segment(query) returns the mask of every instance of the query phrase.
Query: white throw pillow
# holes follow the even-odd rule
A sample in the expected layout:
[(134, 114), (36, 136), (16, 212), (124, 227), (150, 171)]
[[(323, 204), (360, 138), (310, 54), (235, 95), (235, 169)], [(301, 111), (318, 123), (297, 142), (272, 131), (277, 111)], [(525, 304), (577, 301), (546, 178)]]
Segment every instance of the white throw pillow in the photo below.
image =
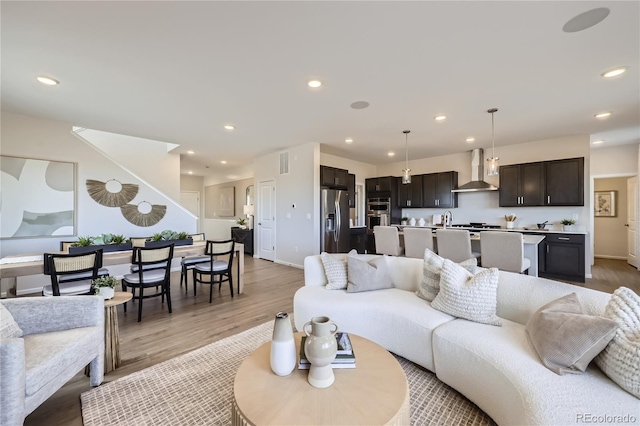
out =
[(389, 268), (387, 264), (387, 256), (378, 257), (368, 261), (361, 259), (356, 256), (347, 255), (348, 283), (347, 292), (351, 293), (393, 288), (393, 284), (389, 272)]
[[(429, 249), (425, 249), (423, 268), (423, 277), (417, 292), (416, 290), (416, 295), (430, 302), (432, 302), (440, 290), (440, 283), (441, 273), (445, 258), (441, 257)], [(476, 272), (477, 266), (477, 258), (471, 258), (458, 264), (466, 270), (473, 274)]]
[(497, 302), (497, 292), (499, 273), (497, 267), (481, 271), (475, 275), (448, 259), (445, 259), (441, 274), (440, 291), (431, 304), (433, 308), (454, 316), (485, 324), (501, 326), (501, 320), (496, 316)]
[(602, 371), (622, 388), (636, 397), (640, 399), (640, 296), (633, 291), (625, 287), (620, 287), (613, 294), (605, 309), (604, 317), (613, 320), (620, 326), (608, 346), (594, 359)]
[[(325, 288), (331, 290), (342, 290), (347, 288), (347, 260), (344, 254), (330, 254), (322, 251), (321, 258), (328, 282)], [(356, 249), (349, 251), (348, 255), (357, 255)]]
[(1, 302), (0, 305), (0, 338), (3, 339), (14, 338), (18, 338), (22, 337), (23, 333), (22, 329), (18, 325), (11, 314)]

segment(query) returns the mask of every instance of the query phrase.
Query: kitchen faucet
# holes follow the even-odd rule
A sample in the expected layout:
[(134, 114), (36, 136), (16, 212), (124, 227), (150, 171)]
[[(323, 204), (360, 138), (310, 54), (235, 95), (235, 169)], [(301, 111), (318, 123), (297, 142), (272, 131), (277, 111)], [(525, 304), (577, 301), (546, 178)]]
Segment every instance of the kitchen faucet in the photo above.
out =
[(447, 229), (446, 228), (448, 224), (449, 226), (452, 224), (453, 216), (451, 211), (448, 210), (444, 212), (443, 219), (443, 228)]

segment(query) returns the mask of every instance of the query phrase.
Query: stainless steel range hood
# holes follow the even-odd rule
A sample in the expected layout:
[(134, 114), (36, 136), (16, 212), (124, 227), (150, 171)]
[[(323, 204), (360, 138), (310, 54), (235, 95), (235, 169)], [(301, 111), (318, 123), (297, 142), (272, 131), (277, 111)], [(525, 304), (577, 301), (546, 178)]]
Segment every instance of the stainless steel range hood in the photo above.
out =
[(495, 186), (483, 181), (482, 179), (484, 175), (484, 160), (483, 149), (479, 148), (471, 150), (471, 181), (452, 190), (451, 192), (467, 192), (490, 191), (495, 191), (499, 189)]

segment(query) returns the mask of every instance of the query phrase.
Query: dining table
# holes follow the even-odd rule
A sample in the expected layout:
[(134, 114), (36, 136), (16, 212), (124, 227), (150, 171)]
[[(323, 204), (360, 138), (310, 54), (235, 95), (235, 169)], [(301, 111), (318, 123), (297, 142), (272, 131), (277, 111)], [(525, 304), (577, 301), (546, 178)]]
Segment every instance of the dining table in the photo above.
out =
[[(25, 254), (21, 255), (8, 256), (0, 259), (0, 280), (8, 279), (10, 284), (6, 291), (6, 297), (16, 297), (17, 293), (17, 282), (19, 277), (44, 274), (43, 254)], [(244, 288), (244, 245), (240, 243), (235, 243), (234, 251), (236, 259), (236, 267), (233, 279), (237, 282), (237, 293), (242, 295)], [(173, 258), (177, 258), (204, 255), (206, 245), (206, 241), (196, 241), (192, 245), (174, 246)], [(123, 265), (131, 263), (132, 250), (103, 253), (103, 266)]]

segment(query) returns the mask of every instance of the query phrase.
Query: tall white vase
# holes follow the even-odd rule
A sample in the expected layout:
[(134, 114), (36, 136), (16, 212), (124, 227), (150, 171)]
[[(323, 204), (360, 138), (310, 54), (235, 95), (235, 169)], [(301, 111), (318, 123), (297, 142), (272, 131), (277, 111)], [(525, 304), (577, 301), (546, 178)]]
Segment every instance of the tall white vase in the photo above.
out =
[[(303, 330), (307, 336), (304, 347), (305, 355), (310, 363), (310, 368), (308, 376), (308, 380), (311, 385), (317, 388), (325, 388), (331, 386), (335, 379), (331, 364), (336, 357), (337, 349), (337, 342), (335, 336), (338, 326), (327, 317), (323, 316), (315, 317), (304, 325)], [(308, 332), (307, 327), (311, 325), (311, 333)]]
[(295, 343), (291, 323), (286, 312), (278, 312), (275, 318), (273, 335), (271, 344), (270, 359), (270, 365), (273, 372), (279, 376), (285, 376), (290, 374), (296, 366), (296, 356)]

